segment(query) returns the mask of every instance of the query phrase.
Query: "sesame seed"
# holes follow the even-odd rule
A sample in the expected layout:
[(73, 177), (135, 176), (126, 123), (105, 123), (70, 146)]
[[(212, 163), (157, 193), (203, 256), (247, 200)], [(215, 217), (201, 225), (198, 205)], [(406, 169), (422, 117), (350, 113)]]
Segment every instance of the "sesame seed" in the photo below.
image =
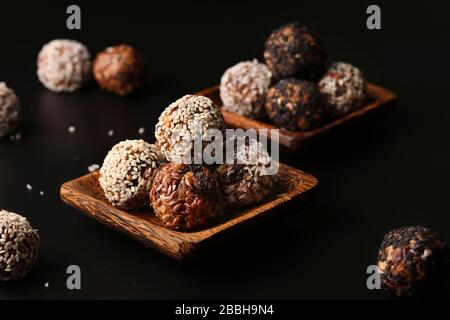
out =
[(114, 134), (114, 132), (111, 128), (108, 132), (108, 136), (112, 137)]
[(68, 126), (68, 132), (71, 133), (75, 133), (76, 129), (74, 126), (70, 126), (69, 128)]
[(26, 184), (26, 188), (28, 191), (32, 191), (33, 188), (32, 187), (30, 184)]

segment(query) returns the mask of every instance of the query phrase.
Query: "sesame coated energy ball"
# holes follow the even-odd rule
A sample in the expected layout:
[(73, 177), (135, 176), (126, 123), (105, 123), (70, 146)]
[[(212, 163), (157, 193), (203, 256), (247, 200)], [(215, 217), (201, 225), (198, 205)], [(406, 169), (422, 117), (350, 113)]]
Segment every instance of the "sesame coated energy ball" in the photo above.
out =
[(269, 89), (266, 99), (265, 107), (268, 117), (275, 125), (288, 130), (299, 130), (303, 131), (313, 129), (320, 125), (323, 121), (327, 111), (326, 106), (315, 84), (304, 80), (291, 79), (282, 80), (273, 87)]
[(34, 229), (26, 218), (18, 214), (10, 212), (4, 210), (0, 210), (0, 281), (16, 280), (28, 274), (34, 265), (37, 259), (40, 240), (37, 230)]
[[(219, 130), (222, 134), (225, 130), (224, 120), (220, 110), (213, 102), (212, 100), (206, 97), (193, 95), (186, 95), (167, 107), (160, 116), (155, 128), (155, 136), (161, 151), (168, 161), (180, 163), (193, 163), (193, 157), (194, 151), (202, 152), (206, 145), (210, 143), (207, 139), (211, 130)], [(196, 151), (198, 143), (201, 149)]]
[(320, 91), (325, 98), (326, 102), (333, 108), (332, 112), (338, 115), (342, 115), (361, 106), (366, 98), (367, 92), (367, 82), (362, 72), (358, 68), (343, 62), (336, 62), (333, 63), (319, 82), (318, 86)]
[(38, 56), (37, 67), (38, 67), (37, 74), (39, 79), (45, 87), (54, 92), (72, 92), (81, 88), (84, 83), (91, 78), (91, 64), (90, 55), (87, 48), (82, 44), (73, 40), (53, 40), (43, 46)]
[(256, 118), (264, 116), (265, 112), (264, 107), (265, 97), (271, 82), (271, 73), (266, 65), (255, 60), (251, 61), (241, 62), (226, 70), (221, 79), (220, 92), (220, 96), (223, 103), (223, 109), (241, 115)]
[(142, 140), (126, 140), (115, 145), (108, 153), (100, 170), (99, 183), (106, 197), (113, 205), (126, 210), (132, 210), (144, 207), (149, 206), (148, 193), (150, 190), (155, 172), (159, 167), (165, 163), (165, 159), (157, 146), (147, 143)]
[(134, 91), (142, 84), (145, 76), (145, 63), (142, 55), (131, 46), (126, 44), (122, 44), (115, 46), (109, 47), (98, 54), (93, 64), (93, 73), (96, 80), (101, 89), (119, 96), (125, 96), (132, 93)]
[(419, 226), (411, 226), (393, 230), (386, 234), (380, 248), (378, 256), (378, 265), (383, 288), (394, 295), (402, 297), (418, 297), (436, 294), (442, 285), (450, 269), (450, 257), (448, 245), (439, 235), (427, 228)]
[(13, 132), (17, 127), (20, 121), (20, 114), (21, 112), (19, 100), (12, 89), (8, 88), (4, 82), (0, 82), (0, 138), (1, 138)]
[(219, 186), (217, 176), (215, 172), (202, 165), (190, 165), (186, 164), (168, 163), (156, 173), (150, 195), (151, 203), (156, 215), (166, 227), (182, 230), (189, 230), (204, 226), (216, 215), (216, 209), (218, 205), (219, 193)]
[(272, 78), (276, 81), (294, 76), (302, 79), (311, 80), (315, 80), (323, 73), (327, 57), (325, 48), (321, 41), (317, 39), (313, 32), (306, 27), (297, 23), (290, 23), (280, 27), (271, 33), (265, 43), (264, 57), (267, 65), (272, 72)]
[(235, 142), (234, 146), (235, 150), (232, 163), (226, 163), (221, 165), (217, 168), (226, 206), (233, 208), (240, 208), (255, 204), (259, 202), (270, 193), (276, 179), (276, 174), (271, 173), (266, 170), (272, 161), (270, 156), (261, 143), (256, 140), (243, 137), (235, 137), (232, 138)]

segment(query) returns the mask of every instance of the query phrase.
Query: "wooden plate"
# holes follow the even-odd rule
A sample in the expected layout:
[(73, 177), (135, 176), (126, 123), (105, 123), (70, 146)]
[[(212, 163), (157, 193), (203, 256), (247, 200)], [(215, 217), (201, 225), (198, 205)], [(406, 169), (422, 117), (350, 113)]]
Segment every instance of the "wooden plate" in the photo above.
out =
[[(281, 129), (269, 123), (268, 120), (256, 120), (230, 112), (222, 110), (225, 121), (228, 127), (235, 128), (241, 128), (245, 130), (250, 129), (268, 129), (269, 139), (271, 136), (278, 135), (279, 143), (287, 149), (293, 151), (298, 149), (305, 143), (331, 130), (353, 122), (358, 119), (373, 113), (393, 104), (396, 100), (396, 95), (390, 90), (372, 84), (368, 84), (368, 104), (346, 115), (336, 119), (316, 129), (307, 131), (293, 131)], [(220, 98), (220, 94), (219, 85), (200, 91), (195, 94), (205, 96), (211, 98), (218, 106), (222, 107), (222, 102)], [(279, 132), (271, 131), (273, 129), (279, 129)]]
[(138, 240), (146, 245), (157, 249), (167, 255), (179, 260), (187, 258), (206, 244), (232, 230), (237, 226), (279, 211), (281, 205), (286, 204), (304, 197), (317, 186), (318, 180), (312, 175), (280, 163), (279, 172), (279, 179), (269, 197), (255, 207), (237, 212), (229, 212), (209, 226), (209, 228), (193, 232), (182, 232), (169, 229), (162, 225), (151, 209), (140, 212), (127, 212), (112, 206), (104, 196), (98, 182), (98, 171), (64, 183), (61, 188), (60, 195), (63, 201), (69, 205), (82, 211), (91, 217)]

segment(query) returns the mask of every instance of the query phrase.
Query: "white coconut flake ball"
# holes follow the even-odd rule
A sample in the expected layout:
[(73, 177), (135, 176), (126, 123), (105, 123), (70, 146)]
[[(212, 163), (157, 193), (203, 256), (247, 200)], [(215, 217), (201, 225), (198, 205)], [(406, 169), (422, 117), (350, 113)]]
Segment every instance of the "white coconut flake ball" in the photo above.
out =
[(276, 174), (270, 174), (268, 168), (271, 164), (272, 160), (269, 154), (262, 144), (256, 140), (242, 137), (232, 137), (235, 142), (234, 163), (227, 163), (218, 167), (218, 171), (223, 190), (224, 199), (225, 204), (233, 208), (240, 208), (255, 204), (259, 202), (270, 193), (277, 178)]
[(271, 72), (265, 64), (259, 63), (256, 59), (252, 61), (241, 62), (226, 70), (221, 79), (220, 92), (220, 96), (223, 103), (223, 109), (241, 115), (256, 118), (264, 116), (264, 106), (266, 95), (271, 82)]
[(16, 280), (28, 274), (37, 260), (40, 240), (37, 230), (34, 229), (26, 218), (18, 214), (10, 212), (4, 210), (0, 210), (0, 281)]
[(8, 88), (4, 82), (0, 82), (0, 138), (1, 138), (13, 132), (17, 127), (20, 121), (20, 103), (17, 97), (12, 89)]
[(54, 92), (72, 92), (81, 88), (84, 83), (91, 77), (91, 62), (90, 55), (87, 48), (82, 44), (73, 40), (53, 40), (43, 46), (38, 56), (37, 67), (38, 67), (37, 74), (39, 79), (45, 87)]
[(211, 142), (207, 140), (211, 137), (211, 129), (219, 130), (222, 135), (225, 130), (225, 126), (223, 116), (220, 110), (211, 99), (202, 96), (190, 95), (186, 95), (168, 106), (160, 116), (155, 128), (155, 136), (162, 152), (168, 161), (179, 163), (188, 163), (195, 162), (195, 158), (192, 158), (194, 151), (203, 152), (203, 149)]
[(342, 62), (334, 62), (330, 67), (318, 83), (318, 87), (328, 104), (333, 107), (336, 114), (341, 115), (360, 107), (366, 98), (367, 94), (367, 82), (361, 70), (350, 64)]
[(113, 205), (126, 210), (132, 210), (148, 206), (150, 205), (149, 198), (149, 194), (156, 169), (165, 163), (165, 159), (157, 146), (147, 143), (142, 140), (126, 140), (115, 145), (108, 153), (100, 170), (99, 183), (106, 197)]

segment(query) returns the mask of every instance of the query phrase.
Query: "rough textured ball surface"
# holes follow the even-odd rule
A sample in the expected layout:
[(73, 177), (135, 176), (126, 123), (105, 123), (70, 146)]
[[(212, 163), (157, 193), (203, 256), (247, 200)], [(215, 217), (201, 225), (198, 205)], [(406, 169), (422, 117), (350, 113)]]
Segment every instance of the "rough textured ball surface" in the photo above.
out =
[(234, 137), (235, 145), (235, 149), (233, 163), (227, 163), (220, 165), (217, 169), (223, 193), (225, 205), (234, 208), (240, 208), (255, 204), (259, 202), (271, 192), (276, 178), (276, 174), (271, 173), (267, 170), (271, 163), (271, 157), (261, 143), (255, 140)]
[(383, 287), (394, 295), (405, 297), (416, 297), (436, 294), (443, 283), (449, 271), (450, 265), (450, 260), (449, 249), (447, 245), (441, 237), (427, 228), (418, 226), (413, 226), (396, 229), (386, 234), (380, 248), (378, 258), (378, 265)]
[(8, 88), (4, 82), (0, 82), (0, 138), (1, 138), (13, 132), (17, 127), (20, 121), (20, 105), (19, 101), (17, 97), (12, 89)]
[(149, 206), (148, 192), (150, 191), (153, 179), (156, 169), (165, 163), (165, 159), (157, 146), (147, 143), (142, 140), (126, 140), (117, 144), (111, 149), (106, 157), (100, 170), (99, 182), (107, 199), (115, 206), (128, 210), (132, 210), (144, 207)]
[(15, 213), (9, 212), (4, 210), (0, 210), (0, 281), (16, 280), (28, 274), (34, 265), (37, 259), (40, 240), (37, 230), (33, 229), (31, 225), (27, 219)]
[(290, 130), (309, 130), (318, 127), (325, 119), (327, 112), (326, 106), (315, 84), (304, 80), (290, 79), (281, 80), (277, 85), (268, 90), (265, 107), (269, 119), (276, 125), (282, 128)]
[(93, 73), (96, 80), (100, 87), (104, 90), (119, 96), (125, 96), (136, 90), (143, 82), (145, 75), (145, 63), (142, 55), (129, 45), (122, 44), (116, 46), (110, 47), (99, 53), (94, 61), (93, 68)]
[(39, 79), (45, 87), (52, 91), (59, 92), (72, 92), (81, 88), (84, 83), (91, 78), (91, 64), (90, 55), (87, 48), (82, 44), (76, 41), (70, 40), (54, 40), (43, 46), (38, 56), (37, 67), (38, 67), (37, 74)]
[(206, 225), (216, 214), (216, 210), (219, 197), (219, 186), (216, 173), (205, 166), (199, 165), (192, 165), (169, 163), (160, 169), (155, 176), (153, 185), (150, 194), (151, 203), (155, 213), (166, 227), (183, 230), (189, 230), (198, 228)]
[(211, 99), (202, 96), (186, 95), (168, 106), (160, 116), (155, 128), (155, 135), (158, 144), (162, 152), (167, 159), (172, 162), (183, 163), (192, 163), (194, 151), (194, 141), (201, 141), (202, 150), (196, 150), (201, 152), (208, 143), (206, 138), (209, 134), (208, 129), (218, 129), (223, 133), (225, 129), (224, 119), (220, 110)]
[(223, 103), (223, 109), (241, 115), (256, 118), (264, 116), (265, 112), (264, 105), (266, 94), (271, 82), (271, 72), (265, 64), (260, 63), (256, 60), (251, 61), (241, 62), (226, 70), (221, 79), (220, 92), (220, 96)]
[(272, 76), (275, 81), (294, 76), (302, 79), (311, 80), (317, 79), (324, 71), (327, 55), (323, 44), (317, 38), (312, 31), (298, 23), (289, 23), (273, 31), (266, 41), (265, 45), (264, 56), (266, 64), (272, 72)]
[(357, 68), (347, 63), (341, 62), (337, 62), (332, 64), (320, 81), (318, 85), (320, 91), (325, 98), (327, 103), (332, 106), (336, 114), (344, 114), (361, 106), (366, 98), (367, 94), (367, 82), (362, 72)]

